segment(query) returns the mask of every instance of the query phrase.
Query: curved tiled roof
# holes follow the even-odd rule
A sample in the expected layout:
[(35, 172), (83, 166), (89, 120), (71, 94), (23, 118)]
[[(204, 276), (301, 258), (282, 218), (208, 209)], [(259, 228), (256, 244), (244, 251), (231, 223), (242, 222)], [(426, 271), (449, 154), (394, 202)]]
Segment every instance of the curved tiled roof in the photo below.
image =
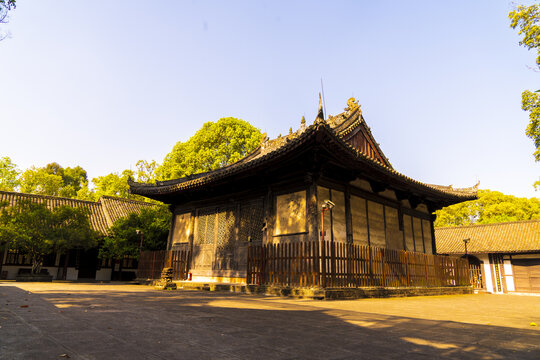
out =
[(99, 200), (99, 202), (102, 206), (104, 213), (107, 218), (110, 227), (117, 219), (127, 217), (129, 214), (134, 213), (139, 214), (143, 208), (150, 208), (154, 206), (154, 204), (132, 200), (119, 198), (108, 196), (102, 196)]
[(531, 220), (527, 221), (520, 221), (477, 225), (435, 228), (436, 249), (438, 254), (464, 254), (464, 239), (470, 239), (467, 245), (467, 252), (472, 254), (477, 253), (512, 253), (540, 251), (540, 220)]
[(168, 194), (195, 188), (220, 180), (263, 164), (284, 154), (289, 153), (300, 147), (309, 140), (319, 135), (325, 136), (336, 145), (336, 149), (355, 161), (361, 162), (399, 182), (404, 183), (415, 188), (419, 191), (438, 197), (453, 198), (456, 202), (476, 199), (476, 188), (460, 189), (445, 188), (440, 186), (427, 184), (417, 181), (396, 171), (390, 166), (384, 164), (372, 158), (350, 145), (338, 134), (334, 130), (327, 121), (318, 118), (313, 125), (301, 128), (296, 132), (276, 139), (263, 142), (260, 147), (239, 161), (219, 169), (212, 171), (169, 181), (158, 181), (154, 184), (146, 184), (130, 182), (131, 193), (147, 196)]
[(14, 192), (0, 191), (0, 203), (5, 202), (13, 206), (19, 200), (23, 199), (30, 200), (37, 203), (46, 203), (49, 209), (53, 209), (61, 206), (80, 207), (84, 207), (90, 210), (90, 222), (93, 229), (103, 235), (107, 234), (108, 230), (114, 221), (121, 217), (125, 217), (131, 213), (140, 213), (141, 209), (145, 207), (150, 207), (154, 204), (106, 196), (101, 197), (99, 202), (90, 201), (46, 195), (31, 194)]

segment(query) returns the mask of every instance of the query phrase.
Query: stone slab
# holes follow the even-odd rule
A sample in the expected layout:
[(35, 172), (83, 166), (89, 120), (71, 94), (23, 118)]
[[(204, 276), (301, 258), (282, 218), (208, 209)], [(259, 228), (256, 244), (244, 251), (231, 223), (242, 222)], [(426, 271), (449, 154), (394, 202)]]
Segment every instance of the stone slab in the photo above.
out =
[(342, 301), (325, 301), (204, 291), (158, 291), (149, 286), (118, 284), (45, 283), (0, 282), (0, 359), (64, 359), (99, 359), (360, 359), (540, 359), (540, 327), (529, 326), (531, 322), (540, 323), (540, 304), (535, 297), (508, 295), (451, 295), (415, 297), (373, 298)]

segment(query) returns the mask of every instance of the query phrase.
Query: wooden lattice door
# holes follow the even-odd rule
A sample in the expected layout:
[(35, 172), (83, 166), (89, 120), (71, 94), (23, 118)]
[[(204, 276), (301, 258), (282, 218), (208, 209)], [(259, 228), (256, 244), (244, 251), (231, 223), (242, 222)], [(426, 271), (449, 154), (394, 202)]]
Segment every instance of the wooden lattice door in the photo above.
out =
[(237, 267), (235, 259), (236, 231), (236, 220), (234, 208), (230, 208), (218, 212), (216, 218), (217, 223), (216, 232), (216, 236), (215, 259), (213, 265), (213, 269), (218, 270), (235, 270)]
[(202, 210), (199, 210), (197, 214), (195, 226), (195, 232), (192, 255), (192, 269), (197, 270), (211, 270), (214, 259), (216, 216), (216, 209), (206, 209)]

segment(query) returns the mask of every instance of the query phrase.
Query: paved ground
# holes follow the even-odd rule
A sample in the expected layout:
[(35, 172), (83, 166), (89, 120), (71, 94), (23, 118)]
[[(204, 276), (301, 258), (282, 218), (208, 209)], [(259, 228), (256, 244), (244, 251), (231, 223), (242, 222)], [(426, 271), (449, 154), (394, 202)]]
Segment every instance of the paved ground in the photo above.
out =
[[(341, 301), (315, 301), (217, 293), (182, 291), (157, 291), (145, 286), (113, 284), (29, 283), (0, 282), (0, 359), (190, 359), (435, 359), (442, 358), (465, 359), (540, 359), (540, 297), (501, 295), (470, 295)], [(538, 323), (538, 327), (529, 326), (531, 322)]]

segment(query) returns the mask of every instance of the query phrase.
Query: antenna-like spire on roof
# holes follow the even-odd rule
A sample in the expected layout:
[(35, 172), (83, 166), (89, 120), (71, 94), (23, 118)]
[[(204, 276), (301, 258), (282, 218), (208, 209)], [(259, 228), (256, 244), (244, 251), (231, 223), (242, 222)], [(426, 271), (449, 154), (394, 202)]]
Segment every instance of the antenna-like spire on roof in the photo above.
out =
[(316, 122), (318, 120), (324, 121), (324, 118), (323, 107), (321, 94), (319, 91), (319, 100), (318, 113), (316, 118)]

